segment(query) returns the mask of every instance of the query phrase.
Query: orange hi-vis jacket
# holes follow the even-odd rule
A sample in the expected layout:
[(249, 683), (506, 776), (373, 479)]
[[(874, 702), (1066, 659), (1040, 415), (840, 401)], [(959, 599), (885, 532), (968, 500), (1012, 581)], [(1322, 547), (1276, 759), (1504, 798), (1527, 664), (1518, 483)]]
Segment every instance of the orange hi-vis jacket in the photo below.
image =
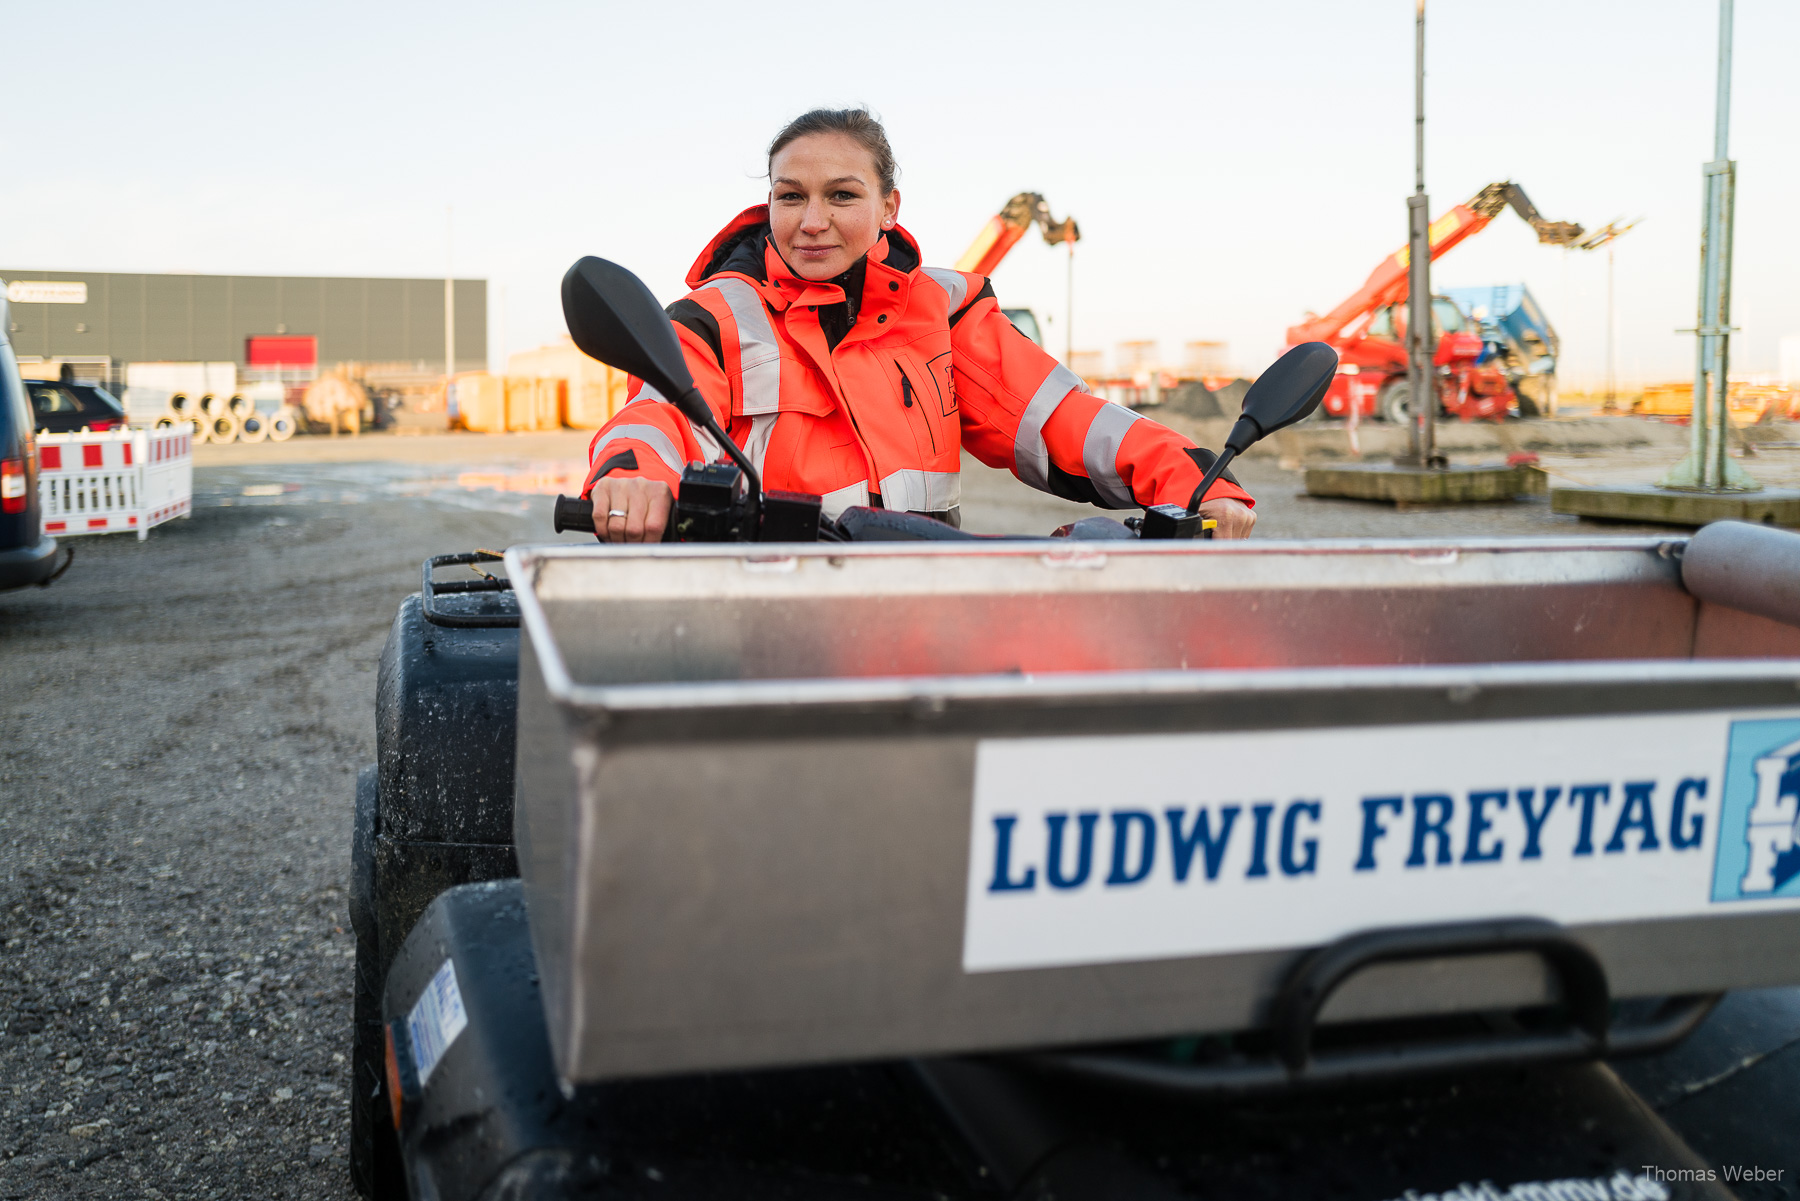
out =
[[(885, 234), (858, 265), (832, 281), (808, 281), (793, 274), (770, 240), (766, 205), (742, 212), (705, 248), (687, 277), (692, 293), (668, 307), (694, 380), (723, 426), (757, 466), (765, 487), (821, 495), (827, 515), (867, 503), (959, 521), (961, 449), (1043, 491), (1112, 509), (1186, 502), (1213, 458), (1173, 431), (1089, 393), (1082, 382), (1011, 324), (984, 276), (923, 266), (915, 241), (900, 228)], [(614, 474), (662, 479), (676, 490), (686, 463), (722, 461), (722, 450), (653, 388), (633, 377), (628, 402), (591, 442), (588, 493), (596, 479)], [(1208, 495), (1254, 503), (1236, 484), (1221, 478)], [(845, 293), (860, 284), (860, 303), (852, 312)]]

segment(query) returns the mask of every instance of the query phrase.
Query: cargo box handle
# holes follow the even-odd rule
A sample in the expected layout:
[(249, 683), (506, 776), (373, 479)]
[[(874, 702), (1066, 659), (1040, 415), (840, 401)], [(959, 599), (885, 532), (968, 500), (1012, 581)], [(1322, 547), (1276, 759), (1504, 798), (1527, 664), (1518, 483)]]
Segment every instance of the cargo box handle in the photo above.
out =
[[(1710, 1012), (1721, 994), (1661, 997), (1650, 1014), (1623, 1025), (1612, 1024), (1609, 987), (1598, 959), (1563, 927), (1540, 918), (1518, 918), (1443, 925), (1390, 928), (1352, 935), (1305, 955), (1289, 973), (1274, 1001), (1270, 1050), (1206, 1064), (1166, 1062), (1159, 1057), (1099, 1048), (1029, 1053), (1019, 1057), (1036, 1068), (1123, 1087), (1189, 1095), (1218, 1096), (1276, 1093), (1299, 1086), (1344, 1084), (1427, 1073), (1645, 1053), (1661, 1050), (1687, 1036)], [(1389, 1041), (1313, 1055), (1313, 1035), (1318, 1018), (1335, 989), (1362, 969), (1384, 962), (1494, 954), (1515, 951), (1536, 952), (1556, 974), (1569, 1020), (1566, 1028), (1485, 1036)]]
[[(1592, 952), (1556, 923), (1536, 918), (1514, 918), (1439, 925), (1381, 929), (1349, 936), (1311, 953), (1294, 969), (1276, 997), (1272, 1014), (1277, 1054), (1294, 1077), (1313, 1074), (1312, 1042), (1318, 1017), (1337, 988), (1360, 970), (1380, 963), (1528, 951), (1537, 954), (1556, 975), (1572, 1029), (1552, 1041), (1567, 1043), (1567, 1055), (1577, 1057), (1601, 1053), (1606, 1044), (1610, 1015), (1610, 993), (1604, 971)], [(1354, 1061), (1364, 1056), (1351, 1054), (1331, 1066), (1325, 1075), (1356, 1074)], [(1481, 1058), (1504, 1057), (1510, 1038), (1483, 1043)], [(1526, 1036), (1538, 1058), (1549, 1050), (1541, 1036)]]
[[(426, 620), (438, 626), (454, 628), (517, 628), (520, 624), (519, 612), (479, 613), (453, 613), (440, 608), (436, 602), (440, 596), (490, 592), (512, 592), (511, 580), (482, 571), (477, 564), (498, 561), (503, 557), (492, 551), (478, 551), (431, 556), (424, 561), (422, 572), (421, 607)], [(481, 577), (473, 580), (438, 582), (432, 576), (436, 568), (468, 564)]]

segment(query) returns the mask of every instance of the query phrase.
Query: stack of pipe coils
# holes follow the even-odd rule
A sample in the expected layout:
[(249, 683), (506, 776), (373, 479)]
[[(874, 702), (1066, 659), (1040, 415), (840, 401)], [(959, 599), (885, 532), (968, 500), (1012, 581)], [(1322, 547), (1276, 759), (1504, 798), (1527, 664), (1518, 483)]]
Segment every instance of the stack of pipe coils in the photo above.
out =
[(228, 444), (237, 440), (241, 431), (241, 420), (231, 407), (231, 397), (209, 394), (202, 397), (200, 404), (205, 416), (205, 441), (217, 444)]
[(196, 442), (222, 444), (235, 442), (258, 443), (265, 441), (284, 441), (293, 436), (298, 425), (296, 411), (284, 402), (272, 414), (258, 410), (254, 401), (240, 394), (222, 395), (207, 393), (196, 398), (178, 391), (170, 396), (164, 410), (153, 422), (154, 428), (166, 428), (182, 424), (191, 425)]

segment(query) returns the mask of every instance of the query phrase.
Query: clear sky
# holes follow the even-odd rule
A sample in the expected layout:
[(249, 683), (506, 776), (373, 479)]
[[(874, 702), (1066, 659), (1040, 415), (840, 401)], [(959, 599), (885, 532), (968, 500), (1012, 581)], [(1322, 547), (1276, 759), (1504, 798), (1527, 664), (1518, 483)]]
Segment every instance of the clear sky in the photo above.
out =
[[(446, 207), (454, 207), (454, 271), (491, 280), (490, 355), (535, 345), (561, 332), (557, 280), (573, 259), (594, 252), (630, 265), (667, 302), (702, 245), (735, 211), (764, 197), (762, 149), (784, 120), (816, 104), (867, 103), (885, 119), (902, 166), (902, 219), (935, 263), (948, 265), (1007, 196), (1034, 189), (1081, 222), (1073, 319), (1077, 349), (1155, 337), (1172, 360), (1189, 339), (1225, 339), (1238, 366), (1256, 370), (1279, 350), (1287, 324), (1341, 301), (1405, 235), (1405, 196), (1412, 190), (1412, 4), (1405, 0), (1230, 2), (735, 4), (491, 3), (131, 4), (5, 4), (8, 170), (0, 172), (0, 261), (42, 269), (434, 276), (446, 269)], [(1616, 246), (1621, 375), (1630, 379), (1691, 378), (1697, 271), (1701, 164), (1712, 156), (1717, 0), (1514, 0), (1504, 4), (1430, 0), (1427, 177), (1435, 213), (1497, 179), (1518, 179), (1547, 216), (1595, 226), (1617, 217), (1647, 219)], [(1731, 151), (1739, 163), (1734, 369), (1771, 372), (1780, 336), (1800, 332), (1800, 243), (1794, 229), (1800, 170), (1800, 5), (1791, 0), (1738, 0)], [(1437, 264), (1437, 286), (1527, 281), (1565, 337), (1564, 381), (1578, 384), (1604, 371), (1606, 256), (1543, 248), (1510, 212)], [(1035, 307), (1057, 349), (1064, 341), (1063, 259), (1033, 236), (995, 274), (1002, 302)]]

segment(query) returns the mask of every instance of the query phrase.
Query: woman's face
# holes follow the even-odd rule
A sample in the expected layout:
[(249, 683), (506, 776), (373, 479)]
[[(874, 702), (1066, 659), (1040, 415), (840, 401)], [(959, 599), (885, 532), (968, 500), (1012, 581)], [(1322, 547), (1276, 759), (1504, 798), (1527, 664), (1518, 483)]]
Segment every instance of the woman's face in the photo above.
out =
[(771, 164), (770, 212), (772, 236), (780, 255), (801, 278), (826, 281), (850, 268), (896, 222), (900, 199), (898, 189), (883, 196), (871, 154), (847, 134), (829, 133), (800, 137), (776, 154)]

